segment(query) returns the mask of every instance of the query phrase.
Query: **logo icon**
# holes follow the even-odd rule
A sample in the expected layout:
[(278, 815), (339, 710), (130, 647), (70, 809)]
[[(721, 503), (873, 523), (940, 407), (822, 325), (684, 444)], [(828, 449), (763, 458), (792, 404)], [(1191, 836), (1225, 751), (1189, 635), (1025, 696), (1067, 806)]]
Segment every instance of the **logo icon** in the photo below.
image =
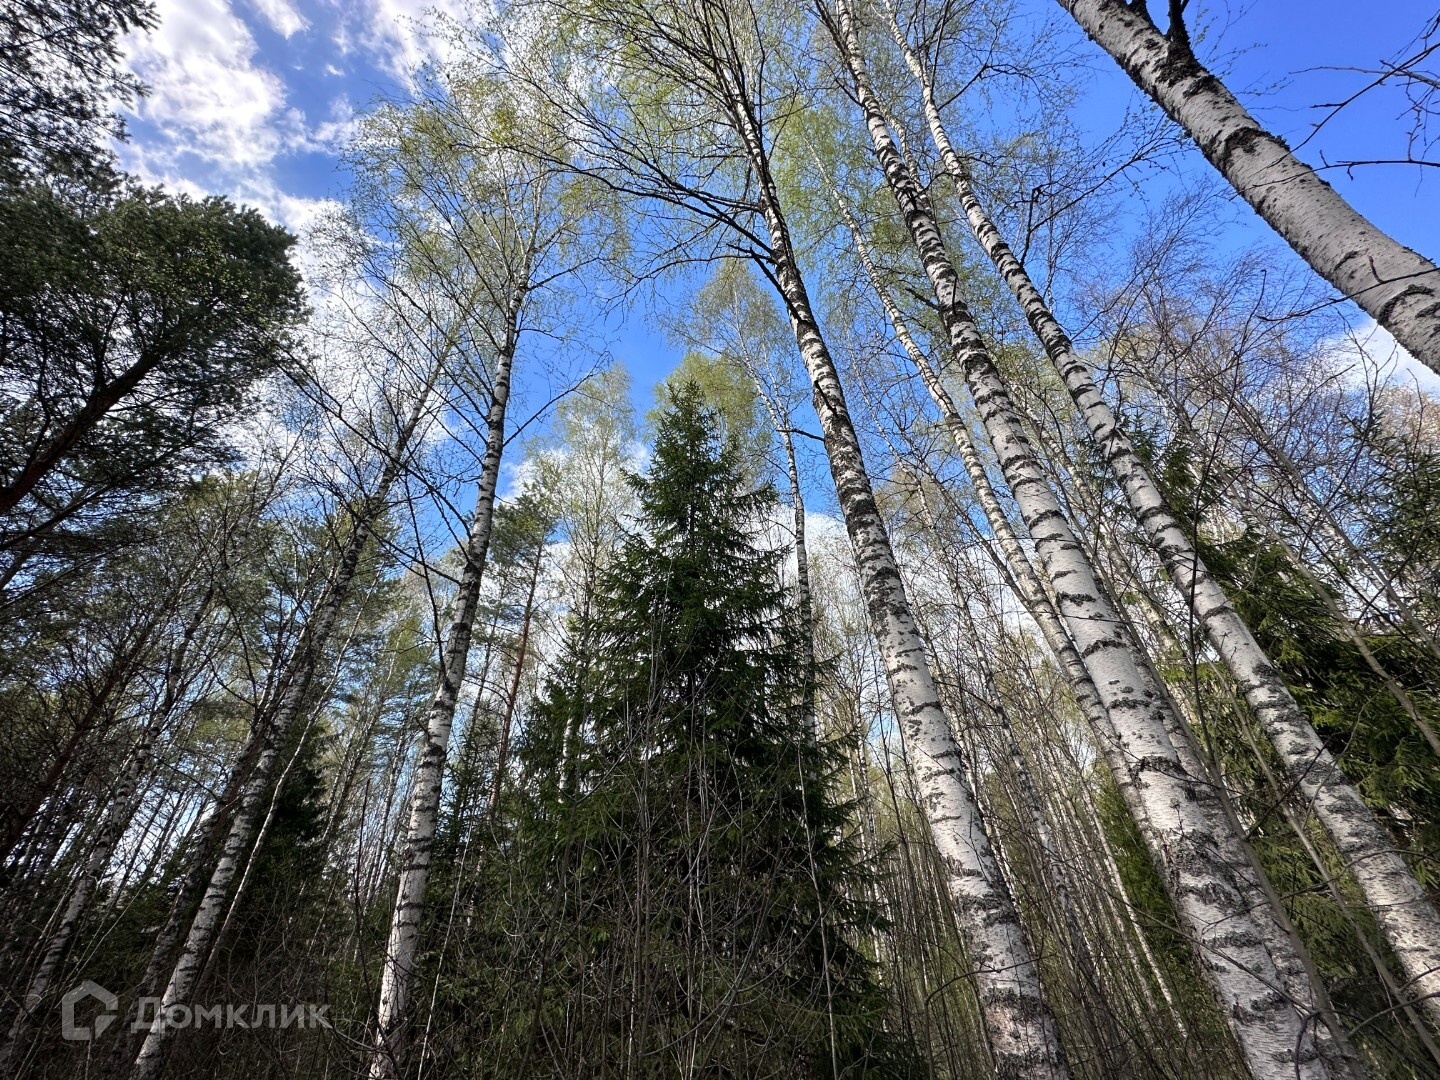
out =
[[(70, 1041), (90, 1041), (100, 1036), (114, 1020), (118, 1004), (118, 997), (93, 981), (88, 980), (67, 993), (61, 1000), (61, 1037)], [(99, 1002), (102, 1008), (89, 1025), (76, 1025), (76, 1005), (88, 998), (92, 998)]]

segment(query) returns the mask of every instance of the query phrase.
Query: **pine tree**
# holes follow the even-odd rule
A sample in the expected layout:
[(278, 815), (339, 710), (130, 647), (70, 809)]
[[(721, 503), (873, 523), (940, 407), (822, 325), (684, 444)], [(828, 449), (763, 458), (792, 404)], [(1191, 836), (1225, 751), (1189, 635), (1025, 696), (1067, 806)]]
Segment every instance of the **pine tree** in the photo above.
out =
[(829, 779), (842, 762), (805, 721), (806, 671), (796, 615), (780, 576), (787, 552), (756, 541), (775, 492), (748, 486), (738, 442), (718, 436), (718, 421), (693, 382), (668, 388), (648, 476), (631, 478), (641, 521), (601, 580), (587, 625), (574, 625), (521, 752), (536, 793), (522, 815), (520, 838), (549, 877), (542, 892), (557, 898), (554, 939), (526, 1038), (536, 1070), (633, 1075), (769, 1076), (904, 1073), (909, 1059), (883, 1030), (884, 1001), (869, 961), (854, 946), (860, 932), (875, 927), (879, 916), (860, 896), (865, 876), (845, 832), (847, 808), (833, 796)]

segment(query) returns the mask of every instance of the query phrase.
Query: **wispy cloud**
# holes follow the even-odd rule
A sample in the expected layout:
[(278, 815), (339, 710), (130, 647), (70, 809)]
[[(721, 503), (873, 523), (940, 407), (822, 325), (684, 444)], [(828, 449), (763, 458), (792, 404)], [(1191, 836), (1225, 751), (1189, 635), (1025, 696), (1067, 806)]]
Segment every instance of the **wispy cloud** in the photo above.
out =
[(336, 28), (334, 40), (343, 53), (359, 48), (380, 69), (401, 85), (407, 85), (416, 70), (432, 58), (445, 58), (449, 44), (446, 34), (434, 32), (437, 25), (447, 19), (462, 23), (490, 6), (483, 0), (437, 0), (421, 5), (405, 0), (357, 0), (353, 7), (347, 6), (348, 18)]
[(288, 0), (249, 0), (250, 4), (260, 13), (275, 31), (287, 39), (309, 27), (309, 21), (302, 16)]
[(1367, 318), (1350, 331), (1332, 340), (1327, 351), (1332, 361), (1349, 369), (1351, 379), (1358, 384), (1376, 384), (1385, 383), (1412, 386), (1431, 394), (1440, 394), (1440, 377), (1402, 348), (1388, 331), (1382, 328), (1372, 319)]
[(162, 0), (158, 5), (160, 21), (156, 32), (135, 37), (130, 53), (130, 64), (151, 89), (137, 110), (141, 119), (157, 127), (176, 148), (223, 170), (242, 171), (273, 160), (288, 136), (304, 125), (298, 111), (288, 107), (285, 83), (275, 73), (256, 62), (257, 44), (247, 25), (234, 14), (226, 0)]
[[(133, 141), (120, 149), (122, 165), (146, 181), (191, 194), (223, 193), (254, 206), (296, 231), (304, 230), (328, 202), (287, 192), (277, 177), (277, 161), (292, 153), (333, 153), (349, 135), (355, 116), (344, 93), (330, 99), (327, 117), (312, 123), (295, 103), (278, 65), (265, 63), (251, 28), (229, 0), (159, 0), (159, 26), (152, 34), (136, 35), (128, 45), (129, 65), (151, 89), (138, 106)], [(287, 0), (245, 0), (253, 9), (250, 18), (262, 17), (287, 39), (309, 24)]]

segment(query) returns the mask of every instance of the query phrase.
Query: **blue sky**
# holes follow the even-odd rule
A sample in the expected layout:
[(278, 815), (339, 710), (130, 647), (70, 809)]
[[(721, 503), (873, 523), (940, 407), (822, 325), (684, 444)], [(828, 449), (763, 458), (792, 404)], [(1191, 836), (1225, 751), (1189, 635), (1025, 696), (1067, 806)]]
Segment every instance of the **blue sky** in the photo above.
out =
[[(223, 193), (252, 206), (301, 233), (328, 199), (344, 196), (344, 181), (336, 156), (357, 111), (404, 86), (407, 73), (432, 50), (416, 22), (429, 5), (393, 0), (159, 0), (160, 28), (130, 43), (130, 64), (153, 90), (131, 121), (132, 142), (122, 150), (122, 162), (142, 178), (196, 194)], [(1435, 9), (1423, 0), (1255, 0), (1250, 5), (1211, 3), (1200, 6), (1207, 33), (1199, 48), (1269, 126), (1299, 144), (1322, 114), (1314, 105), (1341, 99), (1369, 80), (1365, 75), (1326, 68), (1371, 67), (1399, 53)], [(1440, 254), (1440, 169), (1379, 166), (1325, 174), (1358, 208), (1384, 229), (1433, 258)], [(1384, 90), (1364, 99), (1327, 124), (1301, 151), (1310, 162), (1403, 157), (1408, 127), (1401, 96)], [(1094, 70), (1082, 111), (1100, 128), (1118, 123), (1135, 94), (1114, 63), (1074, 32)], [(676, 357), (638, 315), (617, 330), (614, 348), (630, 365), (640, 395), (657, 380)], [(1236, 227), (1236, 245), (1271, 236), (1247, 211)], [(1052, 0), (1018, 0), (1045, 14), (1057, 10)], [(1202, 173), (1209, 167), (1193, 153), (1182, 169)], [(441, 10), (462, 14), (465, 0), (443, 0)]]
[[(1314, 125), (1330, 112), (1315, 106), (1341, 101), (1370, 82), (1372, 77), (1343, 68), (1373, 68), (1400, 53), (1437, 9), (1433, 1), (1417, 0), (1258, 0), (1247, 6), (1209, 5), (1215, 24), (1215, 42), (1201, 43), (1227, 60), (1231, 71), (1227, 81), (1263, 123), (1287, 139), (1310, 165), (1349, 160), (1404, 158), (1410, 125), (1403, 92), (1381, 87), (1340, 112), (1306, 143)], [(1411, 166), (1371, 166), (1352, 170), (1326, 169), (1324, 176), (1379, 227), (1433, 258), (1440, 254), (1440, 216), (1435, 209), (1440, 192), (1440, 168), (1422, 169)], [(1422, 155), (1440, 161), (1440, 151)]]

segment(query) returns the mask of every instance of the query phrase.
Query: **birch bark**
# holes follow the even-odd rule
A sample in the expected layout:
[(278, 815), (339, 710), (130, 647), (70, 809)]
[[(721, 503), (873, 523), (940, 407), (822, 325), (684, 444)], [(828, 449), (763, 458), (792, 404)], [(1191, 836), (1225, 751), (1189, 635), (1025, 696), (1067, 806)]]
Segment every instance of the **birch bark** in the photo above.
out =
[(1298, 159), (1281, 139), (1261, 126), (1216, 76), (1198, 62), (1176, 13), (1169, 34), (1160, 32), (1141, 3), (1126, 4), (1120, 0), (1058, 0), (1092, 40), (1112, 56), (1130, 78), (1194, 139), (1205, 157), (1313, 269), (1388, 330), (1415, 358), (1440, 373), (1440, 269), (1430, 260), (1396, 241), (1365, 218), (1310, 167)]
[(1165, 727), (1165, 707), (1140, 673), (1122, 626), (1034, 456), (1001, 377), (959, 293), (959, 279), (947, 254), (927, 198), (890, 134), (888, 122), (870, 84), (848, 0), (837, 0), (834, 17), (825, 17), (849, 71), (873, 147), (932, 285), (949, 341), (1049, 579), (1055, 584), (1057, 605), (1113, 723), (1166, 869), (1171, 897), (1199, 952), (1205, 972), (1252, 1071), (1258, 1077), (1323, 1077), (1329, 1075), (1305, 1018), (1279, 989), (1283, 978), (1265, 944), (1265, 932), (1252, 915), (1238, 886), (1234, 868), (1215, 832), (1223, 827), (1203, 779), (1184, 769)]
[(1039, 628), (1047, 646), (1065, 673), (1077, 701), (1130, 810), (1143, 827), (1145, 812), (1131, 782), (1129, 768), (1121, 751), (1115, 729), (1084, 660), (1075, 647), (1033, 565), (1000, 502), (958, 407), (909, 329), (908, 322), (884, 284), (862, 232), (842, 194), (832, 186), (832, 199), (851, 233), (857, 255), (895, 335), (920, 377), (958, 452), (1015, 592)]
[[(1065, 858), (1054, 837), (1043, 796), (1035, 783), (1008, 705), (1002, 696), (988, 652), (969, 603), (962, 599), (956, 607), (975, 650), (974, 660), (980, 674), (983, 695), (979, 695), (994, 718), (992, 726), (999, 755), (1009, 759), (1014, 787), (1010, 800), (1017, 819), (1029, 816), (1031, 838), (1036, 846), (1041, 877), (1048, 886), (1066, 929), (1063, 935), (1056, 931), (1087, 985), (1098, 989), (1101, 985), (1095, 958), (1082, 928)], [(956, 598), (964, 598), (967, 592), (951, 559), (942, 555), (943, 573), (950, 592)], [(921, 510), (930, 533), (939, 536), (938, 521), (923, 487), (920, 493)], [(1106, 1035), (1118, 1045), (1122, 1037), (1111, 1016), (1106, 1017), (1112, 1027)], [(957, 669), (953, 678), (963, 683), (964, 675)], [(1026, 568), (1033, 572), (1026, 559)], [(970, 693), (962, 687), (960, 693)]]
[(480, 488), (465, 543), (465, 568), (451, 604), (451, 623), (446, 631), (439, 678), (425, 727), (425, 738), (416, 761), (409, 821), (400, 858), (400, 877), (380, 981), (380, 1003), (376, 1016), (376, 1038), (370, 1059), (369, 1076), (374, 1080), (393, 1080), (409, 1007), (410, 983), (420, 942), (420, 918), (425, 910), (425, 885), (429, 878), (446, 758), (471, 638), (495, 513), (495, 492), (500, 484), (500, 460), (505, 444), (505, 417), (518, 334), (517, 325), (525, 290), (517, 287), (510, 307), (510, 321), (495, 369), (495, 382), (485, 426), (485, 458), (481, 465)]
[(464, 679), (482, 576), (487, 557), (504, 442), (505, 419), (518, 334), (518, 322), (525, 293), (523, 287), (513, 291), (503, 345), (498, 356), (486, 426), (486, 448), (478, 488), (477, 503), (467, 535), (463, 570), (445, 639), (439, 681), (428, 714), (424, 741), (416, 762), (409, 818), (400, 859), (400, 877), (382, 971), (376, 1034), (367, 1072), (371, 1080), (392, 1080), (397, 1074), (397, 1058), (403, 1044), (403, 1029), (409, 1010), (409, 989), (419, 945), (420, 926), (441, 795), (443, 775), (460, 688)]
[(270, 717), (261, 717), (256, 740), (258, 752), (240, 789), (237, 805), (219, 855), (166, 986), (156, 1016), (143, 1041), (130, 1072), (131, 1080), (154, 1080), (161, 1075), (173, 1030), (164, 1020), (171, 1007), (188, 1004), (223, 919), (232, 884), (255, 835), (265, 803), (266, 790), (279, 755), (305, 701), (316, 670), (331, 639), (375, 527), (386, 507), (389, 492), (404, 469), (407, 451), (422, 422), (437, 370), (424, 386), (389, 451), (374, 488), (351, 517), (351, 530), (342, 547), (340, 560), (325, 593), (306, 626), (282, 680), (284, 688)]
[(883, 519), (877, 505), (837, 371), (812, 310), (781, 206), (758, 122), (744, 93), (731, 89), (732, 123), (744, 144), (770, 240), (769, 260), (812, 384), (813, 397), (839, 502), (860, 572), (873, 631), (885, 667), (895, 712), (910, 750), (917, 788), (944, 868), (946, 889), (955, 904), (992, 1046), (997, 1076), (1060, 1079), (1069, 1075), (1030, 949), (1003, 881), (978, 806), (969, 787), (962, 756), (942, 707)]
[(950, 142), (937, 105), (932, 80), (900, 32), (890, 4), (886, 3), (891, 29), (919, 86), (929, 131), (956, 190), (974, 236), (1016, 298), (1075, 403), (1087, 427), (1169, 575), (1281, 757), (1288, 782), (1300, 791), (1337, 844), (1408, 979), (1409, 987), (1436, 1024), (1440, 1026), (1440, 915), (1384, 828), (1346, 777), (1288, 690), (1281, 677), (1195, 549), (1095, 383), (1093, 372), (1080, 356), (1029, 275), (979, 201), (964, 164)]
[[(908, 325), (880, 278), (862, 233), (839, 192), (832, 189), (836, 204), (853, 235), (857, 253), (895, 333), (922, 379), (953, 439), (1002, 556), (996, 560), (1064, 672), (1104, 760), (1133, 819), (1137, 822), (1154, 864), (1164, 872), (1167, 853), (1149, 827), (1149, 816), (1114, 726), (1084, 660), (1076, 648), (1047, 589), (1016, 536), (954, 402), (910, 332)], [(1233, 813), (1219, 806), (1226, 823), (1217, 830), (1217, 841), (1248, 909), (1255, 914), (1259, 929), (1289, 997), (1296, 1003), (1314, 1003), (1330, 1030), (1322, 1041), (1329, 1058), (1357, 1077), (1363, 1074), (1305, 947), (1285, 916), (1280, 902), (1241, 836), (1243, 831)], [(1207, 774), (1197, 756), (1188, 752), (1191, 740), (1171, 708), (1167, 732), (1187, 773), (1201, 778)], [(1152, 672), (1145, 666), (1140, 672), (1158, 698), (1162, 692)], [(1164, 990), (1164, 974), (1156, 967), (1155, 976)]]

